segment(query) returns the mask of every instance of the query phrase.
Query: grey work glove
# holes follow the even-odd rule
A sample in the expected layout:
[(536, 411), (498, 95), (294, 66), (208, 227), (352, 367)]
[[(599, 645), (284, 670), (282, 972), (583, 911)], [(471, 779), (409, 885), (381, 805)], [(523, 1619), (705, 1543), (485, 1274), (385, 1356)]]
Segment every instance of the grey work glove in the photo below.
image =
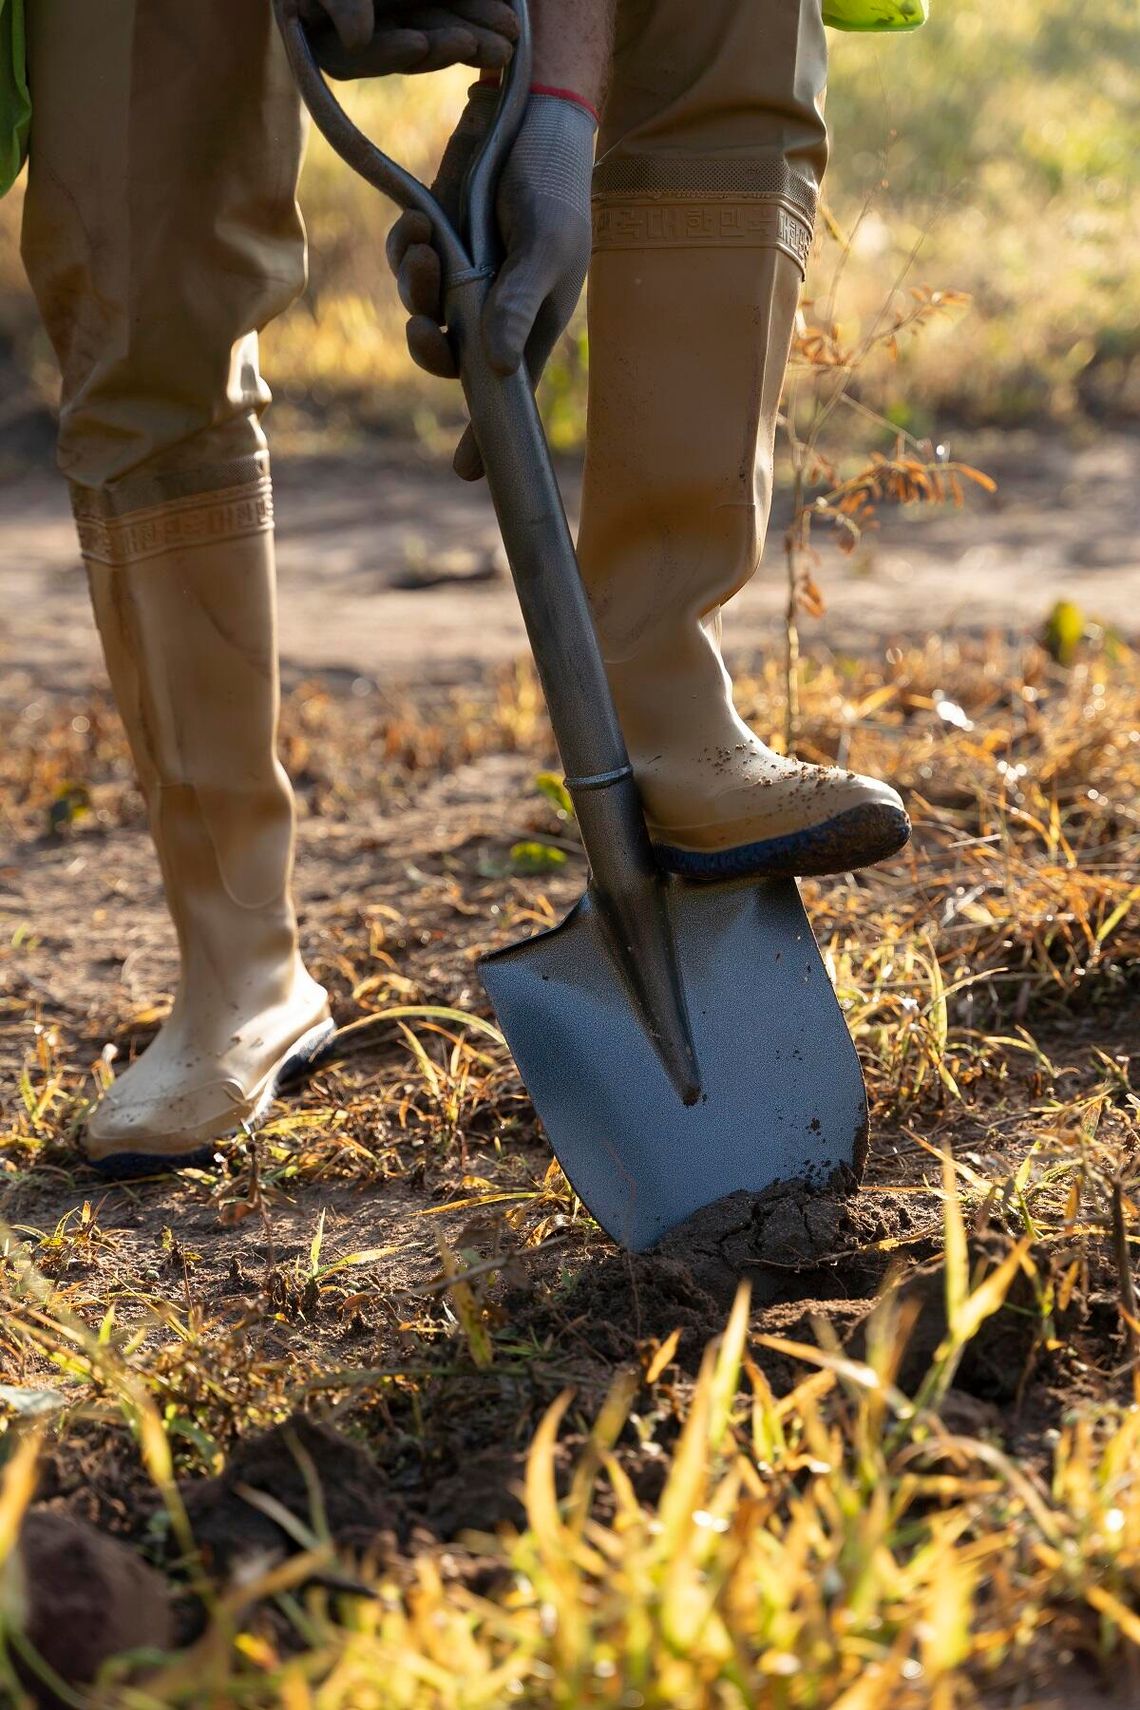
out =
[(396, 73), (424, 73), (460, 63), (489, 70), (508, 64), (518, 35), (518, 17), (506, 0), (446, 0), (446, 4), (424, 0), (297, 0), (298, 15), (305, 21), (315, 57), (328, 75), (338, 79), (356, 79)]
[[(590, 193), (596, 120), (585, 107), (559, 96), (531, 94), (519, 133), (500, 176), (495, 209), (505, 258), (485, 306), (482, 331), (490, 365), (503, 376), (515, 372), (525, 357), (532, 384), (536, 385), (552, 351), (574, 312), (586, 277), (591, 245)], [(451, 379), (458, 375), (456, 360), (445, 332), (440, 262), (431, 244), (431, 227), (427, 216), (410, 210), (399, 218), (388, 237), (387, 254), (409, 316), (407, 339), (412, 358), (427, 372)], [(432, 190), (451, 219), (456, 217), (465, 173), (494, 116), (499, 91), (477, 85), (443, 158)], [(479, 480), (484, 469), (470, 425), (455, 452), (454, 469), (465, 480)]]

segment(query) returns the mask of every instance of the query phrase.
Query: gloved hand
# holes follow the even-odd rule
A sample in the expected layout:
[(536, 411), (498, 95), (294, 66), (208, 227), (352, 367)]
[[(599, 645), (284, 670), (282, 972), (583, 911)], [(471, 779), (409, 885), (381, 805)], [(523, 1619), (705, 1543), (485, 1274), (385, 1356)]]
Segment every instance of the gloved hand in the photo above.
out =
[[(596, 120), (590, 108), (561, 96), (531, 94), (519, 134), (502, 171), (497, 192), (496, 212), (505, 258), (485, 306), (482, 330), (490, 366), (503, 375), (514, 373), (525, 356), (532, 383), (536, 385), (556, 342), (574, 313), (586, 276), (591, 244), (590, 190)], [(407, 342), (414, 361), (429, 373), (453, 379), (457, 365), (445, 332), (440, 262), (431, 244), (431, 225), (426, 216), (410, 210), (399, 217), (388, 238), (387, 256), (408, 313)], [(450, 217), (456, 216), (466, 169), (494, 117), (498, 90), (477, 85), (447, 148), (432, 190)], [(460, 440), (453, 466), (462, 479), (477, 480), (484, 470), (470, 425)]]
[(518, 18), (506, 0), (449, 0), (439, 4), (426, 0), (298, 0), (297, 11), (306, 23), (313, 52), (323, 70), (334, 79), (355, 79), (397, 73), (424, 73), (460, 63), (487, 69), (501, 68), (508, 63), (518, 36)]

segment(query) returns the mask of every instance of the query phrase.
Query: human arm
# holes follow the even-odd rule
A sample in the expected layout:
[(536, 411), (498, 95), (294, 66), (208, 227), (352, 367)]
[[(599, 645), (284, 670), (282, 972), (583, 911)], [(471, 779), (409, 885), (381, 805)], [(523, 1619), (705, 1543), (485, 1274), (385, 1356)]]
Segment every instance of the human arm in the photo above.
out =
[(615, 0), (531, 0), (533, 44), (532, 83), (538, 87), (572, 91), (600, 112), (608, 83), (613, 49)]

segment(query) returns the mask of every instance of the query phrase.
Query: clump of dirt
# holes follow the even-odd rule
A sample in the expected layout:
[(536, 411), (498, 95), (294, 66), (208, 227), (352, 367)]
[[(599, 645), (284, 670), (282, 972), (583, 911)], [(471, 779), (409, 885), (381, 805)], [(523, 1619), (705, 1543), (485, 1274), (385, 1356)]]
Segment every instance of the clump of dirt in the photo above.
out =
[(546, 1302), (530, 1317), (535, 1335), (571, 1338), (587, 1343), (592, 1360), (606, 1367), (629, 1359), (641, 1342), (663, 1339), (677, 1329), (682, 1331), (681, 1350), (698, 1360), (702, 1343), (724, 1328), (724, 1302), (706, 1288), (690, 1263), (659, 1252), (638, 1256), (609, 1252), (592, 1259), (577, 1275), (567, 1292)]
[(526, 1513), (519, 1493), (525, 1474), (525, 1451), (493, 1448), (468, 1456), (456, 1470), (433, 1482), (426, 1494), (423, 1515), (424, 1525), (431, 1535), (440, 1540), (451, 1540), (465, 1530), (491, 1534), (507, 1523), (520, 1530), (526, 1524)]
[(390, 1495), (386, 1476), (364, 1449), (339, 1433), (299, 1414), (281, 1425), (236, 1444), (221, 1475), (184, 1483), (179, 1489), (207, 1570), (220, 1579), (229, 1579), (249, 1558), (279, 1557), (297, 1550), (296, 1540), (250, 1497), (251, 1493), (267, 1495), (311, 1530), (315, 1525), (314, 1502), (308, 1479), (314, 1479), (330, 1537), (341, 1549), (384, 1559), (394, 1556), (407, 1526), (401, 1503)]
[(918, 1196), (876, 1191), (856, 1192), (847, 1180), (839, 1180), (823, 1191), (806, 1189), (802, 1184), (781, 1184), (758, 1195), (742, 1191), (698, 1212), (663, 1238), (650, 1253), (635, 1256), (609, 1251), (593, 1256), (565, 1292), (553, 1292), (531, 1317), (532, 1332), (562, 1339), (575, 1331), (597, 1362), (612, 1363), (629, 1359), (640, 1345), (682, 1330), (679, 1358), (682, 1369), (694, 1369), (706, 1341), (721, 1331), (740, 1280), (749, 1279), (757, 1310), (789, 1297), (805, 1311), (834, 1299), (870, 1300), (899, 1251), (927, 1260), (940, 1249), (940, 1222), (936, 1203)]
[[(918, 1306), (895, 1380), (904, 1393), (915, 1394), (947, 1333), (941, 1206), (934, 1195), (872, 1189), (852, 1191), (843, 1182), (821, 1193), (783, 1184), (758, 1195), (739, 1193), (695, 1214), (644, 1256), (612, 1254), (593, 1259), (564, 1293), (551, 1297), (538, 1314), (536, 1329), (564, 1338), (573, 1329), (600, 1363), (628, 1362), (648, 1343), (681, 1328), (678, 1367), (692, 1376), (708, 1340), (720, 1332), (740, 1280), (752, 1284), (752, 1330), (815, 1347), (822, 1318), (853, 1357), (864, 1357), (867, 1321), (885, 1285), (899, 1292), (905, 1305)], [(1028, 1255), (1026, 1268), (1015, 1274), (1002, 1306), (981, 1324), (965, 1350), (956, 1373), (951, 1407), (976, 1414), (1009, 1440), (1032, 1444), (1053, 1426), (1073, 1393), (1099, 1394), (1097, 1379), (1119, 1358), (1119, 1321), (1113, 1302), (1094, 1292), (1059, 1308), (1055, 1257), (1044, 1247)], [(1011, 1237), (997, 1226), (970, 1235), (968, 1264), (974, 1277), (994, 1268), (1010, 1251)], [(777, 1394), (786, 1392), (811, 1369), (791, 1355), (764, 1349), (756, 1354)]]
[[(417, 1553), (448, 1545), (465, 1532), (492, 1534), (506, 1523), (521, 1529), (526, 1520), (520, 1492), (525, 1470), (525, 1452), (503, 1444), (467, 1452), (458, 1432), (435, 1444), (432, 1471), (420, 1467), (414, 1481), (403, 1468), (403, 1488), (395, 1490), (391, 1471), (359, 1444), (304, 1416), (298, 1414), (284, 1424), (238, 1442), (219, 1476), (183, 1483), (180, 1491), (207, 1570), (220, 1581), (232, 1580), (248, 1562), (272, 1560), (299, 1550), (298, 1541), (255, 1501), (258, 1494), (272, 1498), (304, 1526), (315, 1530), (314, 1504), (307, 1476), (318, 1486), (328, 1534), (341, 1551), (379, 1563), (399, 1577)], [(446, 1573), (485, 1588), (495, 1580), (498, 1569), (449, 1549)], [(398, 1468), (399, 1449), (392, 1450)]]
[(129, 1430), (100, 1422), (79, 1420), (68, 1434), (50, 1442), (43, 1452), (38, 1467), (37, 1501), (44, 1507), (71, 1517), (100, 1532), (127, 1539), (141, 1538), (162, 1503)]
[[(1053, 1424), (1077, 1394), (1095, 1392), (1083, 1378), (1101, 1369), (1107, 1375), (1124, 1354), (1120, 1319), (1114, 1303), (1098, 1294), (1075, 1295), (1064, 1304), (1058, 1264), (1047, 1247), (1034, 1245), (1027, 1257), (1030, 1268), (1017, 1270), (999, 1308), (982, 1322), (964, 1349), (954, 1383), (960, 1393), (1003, 1410), (1009, 1435), (1026, 1426), (1025, 1404), (1028, 1399), (1040, 1430)], [(926, 1265), (901, 1278), (897, 1285), (904, 1304), (917, 1303), (920, 1309), (909, 1335), (896, 1380), (906, 1393), (913, 1393), (929, 1370), (948, 1331), (944, 1271), (942, 1265)], [(969, 1263), (972, 1276), (991, 1271), (1007, 1256), (1012, 1242), (998, 1230), (990, 1230), (969, 1239)], [(860, 1356), (864, 1341), (860, 1332), (852, 1339), (851, 1350)]]
[[(24, 1519), (19, 1538), (17, 1597), (24, 1607), (18, 1623), (29, 1645), (58, 1678), (72, 1686), (91, 1683), (105, 1659), (124, 1651), (144, 1648), (168, 1650), (175, 1640), (174, 1618), (165, 1581), (129, 1547), (64, 1514), (34, 1509)], [(17, 1665), (21, 1679), (37, 1705), (51, 1708), (64, 1702), (22, 1662)]]
[(821, 1192), (797, 1183), (780, 1183), (759, 1194), (741, 1191), (699, 1211), (667, 1235), (654, 1250), (654, 1256), (681, 1262), (722, 1306), (731, 1300), (741, 1279), (752, 1281), (754, 1300), (773, 1300), (792, 1286), (801, 1295), (809, 1278), (816, 1291), (851, 1297), (873, 1292), (899, 1247), (924, 1248), (924, 1257), (940, 1247), (940, 1221), (930, 1202), (901, 1193), (858, 1191), (843, 1177)]

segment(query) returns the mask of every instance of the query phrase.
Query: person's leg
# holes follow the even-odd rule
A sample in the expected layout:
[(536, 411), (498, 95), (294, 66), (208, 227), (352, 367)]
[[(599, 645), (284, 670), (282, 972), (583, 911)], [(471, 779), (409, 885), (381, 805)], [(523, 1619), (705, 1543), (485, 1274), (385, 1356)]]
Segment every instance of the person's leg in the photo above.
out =
[(98, 6), (39, 0), (29, 11), (29, 61), (34, 110), (23, 244), (27, 270), (62, 368), (59, 462), (68, 479), (107, 666), (144, 792), (182, 959), (174, 1010), (153, 1045), (118, 1079), (90, 1117), (85, 1143), (91, 1159), (118, 1168), (151, 1156), (186, 1158), (258, 1117), (283, 1069), (331, 1031), (326, 996), (300, 965), (291, 893), (294, 799), (275, 752), (278, 707), (271, 488), (259, 416), (269, 398), (257, 365), (257, 330), (292, 299), (304, 280), (304, 236), (294, 199), (302, 139), (300, 111), (267, 4), (234, 7), (225, 0), (101, 0)]
[(843, 871), (883, 857), (905, 843), (909, 826), (899, 798), (887, 786), (843, 771), (806, 766), (774, 755), (737, 717), (718, 647), (716, 614), (758, 566), (769, 511), (776, 415), (828, 146), (822, 113), (827, 48), (817, 0), (619, 0), (613, 81), (605, 104), (594, 184), (594, 243), (589, 282), (590, 377), (586, 467), (579, 550), (607, 667), (655, 843), (667, 865), (694, 876), (749, 872)]

